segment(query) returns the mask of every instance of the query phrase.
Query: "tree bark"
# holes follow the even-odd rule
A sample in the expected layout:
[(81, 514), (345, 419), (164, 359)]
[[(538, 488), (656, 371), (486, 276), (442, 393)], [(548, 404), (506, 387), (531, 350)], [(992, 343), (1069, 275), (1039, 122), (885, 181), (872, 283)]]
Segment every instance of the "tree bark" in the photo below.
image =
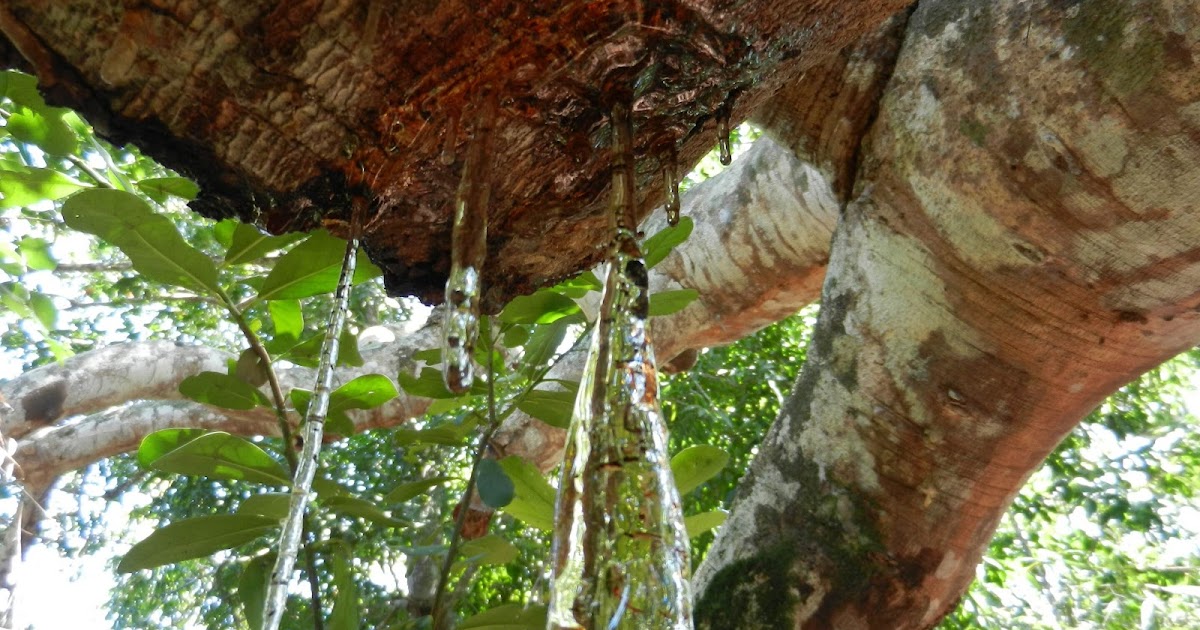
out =
[(434, 0), (420, 2), (223, 0), (217, 2), (81, 3), (64, 0), (11, 0), (0, 8), (0, 61), (33, 69), (51, 101), (82, 110), (101, 132), (119, 143), (131, 141), (158, 160), (198, 180), (203, 193), (191, 206), (209, 217), (236, 216), (276, 232), (324, 227), (343, 233), (352, 205), (366, 205), (371, 213), (365, 245), (394, 294), (413, 294), (438, 302), (447, 273), (451, 207), (460, 166), (442, 164), (443, 147), (460, 152), (471, 132), (475, 93), (488, 84), (502, 94), (494, 163), (504, 167), (494, 176), (485, 302), (493, 310), (513, 295), (568, 276), (597, 262), (607, 235), (608, 110), (618, 99), (633, 103), (642, 217), (661, 197), (660, 162), (675, 144), (683, 166), (691, 165), (714, 145), (716, 112), (730, 109), (734, 123), (744, 118), (785, 82), (881, 23), (910, 0), (810, 2), (799, 0), (700, 0), (549, 2)]
[(957, 604), (1001, 516), (1025, 479), (1086, 413), (1117, 387), (1200, 340), (1200, 222), (1195, 201), (1200, 193), (1200, 119), (1196, 115), (1200, 69), (1195, 63), (1200, 8), (1168, 2), (961, 2), (927, 0), (913, 13), (881, 111), (864, 148), (853, 201), (837, 227), (822, 299), (823, 308), (803, 373), (740, 487), (729, 519), (696, 576), (698, 628), (929, 628)]

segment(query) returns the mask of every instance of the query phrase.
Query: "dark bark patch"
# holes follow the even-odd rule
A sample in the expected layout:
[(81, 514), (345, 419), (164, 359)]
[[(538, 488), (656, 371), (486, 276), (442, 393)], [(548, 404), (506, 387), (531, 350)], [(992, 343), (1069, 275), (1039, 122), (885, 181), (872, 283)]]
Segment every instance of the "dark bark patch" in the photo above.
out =
[(21, 402), (26, 422), (37, 425), (47, 425), (58, 419), (63, 414), (63, 407), (67, 394), (67, 380), (57, 380), (34, 390), (22, 397)]
[(1149, 3), (1113, 3), (1081, 2), (1076, 7), (1076, 14), (1064, 21), (1064, 34), (1069, 44), (1077, 47), (1082, 57), (1088, 60), (1092, 68), (1120, 94), (1134, 94), (1149, 85), (1164, 66), (1165, 42), (1154, 29), (1130, 29), (1130, 25), (1146, 21), (1146, 11), (1150, 9)]
[(732, 562), (715, 575), (702, 597), (696, 604), (695, 613), (696, 627), (701, 630), (770, 629), (791, 627), (794, 607), (813, 592), (813, 587), (798, 578), (792, 559), (800, 557), (791, 545), (785, 544), (767, 548), (752, 557)]

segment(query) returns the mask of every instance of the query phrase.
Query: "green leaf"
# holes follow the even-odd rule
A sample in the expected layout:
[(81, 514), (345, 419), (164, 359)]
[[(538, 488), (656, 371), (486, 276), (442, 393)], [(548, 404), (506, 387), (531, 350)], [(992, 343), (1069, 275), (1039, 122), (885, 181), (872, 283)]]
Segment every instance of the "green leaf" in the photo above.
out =
[(330, 408), (342, 411), (352, 409), (371, 409), (382, 405), (396, 397), (398, 393), (395, 386), (389, 378), (380, 374), (366, 374), (358, 377), (346, 383), (333, 392), (330, 399)]
[(266, 595), (269, 585), (269, 578), (277, 556), (273, 552), (253, 558), (244, 568), (237, 587), (238, 597), (241, 601), (245, 617), (250, 630), (261, 630), (263, 621)]
[(58, 311), (51, 298), (39, 292), (32, 292), (29, 297), (29, 305), (32, 311), (41, 325), (48, 331), (54, 330), (56, 326)]
[(671, 468), (680, 495), (686, 494), (717, 474), (727, 463), (729, 459), (728, 453), (717, 447), (709, 445), (694, 445), (679, 452), (671, 459)]
[(304, 321), (300, 302), (296, 300), (275, 300), (268, 303), (268, 309), (274, 328), (274, 335), (272, 341), (272, 346), (292, 347), (299, 341), (304, 329)]
[(70, 111), (66, 109), (44, 106), (44, 100), (42, 106), (20, 107), (6, 120), (6, 130), (17, 140), (22, 143), (35, 145), (45, 153), (56, 156), (64, 156), (78, 153), (79, 145), (79, 138), (62, 117)]
[(54, 270), (57, 266), (57, 262), (49, 251), (50, 244), (44, 239), (32, 237), (24, 237), (19, 242), (17, 247), (26, 264), (30, 269), (39, 270)]
[(359, 630), (359, 606), (357, 588), (348, 544), (340, 541), (332, 547), (331, 560), (335, 594), (329, 626), (330, 630)]
[(502, 311), (498, 316), (501, 322), (516, 324), (547, 324), (574, 315), (582, 317), (582, 312), (578, 305), (571, 299), (559, 293), (546, 289), (542, 289), (531, 295), (515, 297)]
[[(279, 259), (259, 290), (258, 298), (264, 300), (299, 298), (333, 292), (336, 287), (345, 254), (346, 241), (337, 238), (323, 230), (319, 230)], [(357, 284), (382, 274), (379, 269), (365, 259), (365, 255), (360, 252), (353, 281)]]
[(649, 301), (649, 316), (665, 316), (682, 310), (698, 298), (698, 291), (694, 289), (681, 289), (651, 294)]
[(592, 271), (587, 271), (575, 277), (555, 285), (552, 290), (563, 294), (574, 299), (578, 299), (584, 297), (587, 293), (595, 291), (596, 292), (602, 291), (603, 285)]
[(148, 537), (135, 545), (125, 554), (117, 568), (118, 573), (124, 574), (187, 560), (206, 557), (218, 551), (229, 549), (249, 542), (279, 527), (275, 519), (255, 515), (237, 514), (224, 514), (197, 517), (172, 523), (158, 529)]
[(291, 493), (269, 492), (252, 495), (244, 500), (238, 507), (236, 511), (240, 514), (252, 514), (272, 518), (281, 521), (286, 518), (291, 497)]
[[(278, 353), (277, 358), (284, 359), (305, 367), (316, 368), (318, 364), (324, 340), (324, 333), (318, 333), (299, 343)], [(339, 352), (337, 366), (345, 366), (358, 367), (363, 365), (363, 360), (358, 350), (358, 343), (357, 336), (348, 329), (344, 329), (339, 339)]]
[(551, 324), (535, 326), (529, 340), (524, 347), (524, 356), (522, 362), (526, 370), (531, 373), (543, 367), (554, 357), (564, 338), (570, 322), (565, 319), (561, 319)]
[(723, 524), (727, 517), (727, 512), (720, 510), (716, 510), (697, 514), (685, 517), (685, 525), (687, 532), (689, 538), (694, 538)]
[(693, 231), (694, 225), (693, 220), (687, 216), (683, 216), (677, 225), (666, 228), (645, 240), (642, 247), (646, 268), (650, 269), (660, 262), (677, 246), (685, 241)]
[(249, 410), (259, 406), (271, 406), (264, 394), (245, 381), (235, 376), (208, 371), (185, 378), (180, 384), (179, 390), (183, 395), (195, 401), (226, 409)]
[(464, 444), (465, 433), (453, 427), (442, 426), (422, 430), (402, 429), (397, 429), (394, 434), (397, 446), (406, 447), (415, 443), (428, 444), (456, 447)]
[(385, 527), (404, 528), (411, 524), (406, 521), (393, 518), (371, 502), (353, 496), (334, 496), (321, 499), (322, 505), (335, 512), (347, 516), (360, 518)]
[(238, 222), (232, 233), (230, 243), (225, 255), (225, 264), (241, 264), (255, 261), (267, 254), (287, 246), (304, 237), (304, 233), (293, 233), (277, 236), (265, 234), (253, 225)]
[(312, 485), (313, 490), (321, 497), (326, 498), (340, 496), (353, 496), (351, 490), (344, 486), (321, 476), (314, 477)]
[(517, 401), (517, 406), (521, 411), (550, 425), (560, 428), (567, 428), (572, 418), (576, 395), (572, 392), (534, 389), (529, 391)]
[(42, 201), (52, 201), (60, 199), (87, 187), (85, 184), (57, 171), (42, 168), (0, 164), (0, 208), (26, 207)]
[(142, 439), (137, 452), (137, 459), (140, 466), (149, 469), (155, 461), (164, 455), (197, 438), (209, 432), (204, 429), (165, 429), (151, 433)]
[(228, 249), (232, 242), (232, 236), (238, 225), (241, 225), (241, 222), (231, 219), (224, 219), (213, 225), (213, 235), (215, 240), (224, 247)]
[(198, 185), (188, 178), (173, 176), (171, 177), (160, 177), (144, 179), (137, 182), (136, 185), (139, 190), (158, 203), (165, 203), (170, 195), (189, 201), (195, 199), (199, 191)]
[(39, 108), (47, 106), (37, 87), (37, 80), (34, 76), (14, 70), (2, 70), (0, 74), (0, 97), (7, 97), (17, 106), (33, 108)]
[(509, 541), (495, 534), (490, 534), (480, 538), (467, 541), (460, 546), (460, 551), (464, 558), (455, 563), (456, 566), (466, 563), (474, 563), (483, 565), (492, 564), (506, 564), (516, 559), (519, 555), (519, 550)]
[(256, 445), (242, 438), (222, 432), (210, 432), (182, 444), (177, 448), (158, 457), (151, 462), (151, 467), (159, 471), (224, 479), (239, 480), (275, 486), (286, 486), (291, 484), (291, 475), (282, 465)]
[(380, 374), (369, 374), (358, 377), (343, 385), (331, 393), (326, 416), (326, 425), (332, 432), (346, 436), (353, 435), (355, 431), (354, 423), (347, 413), (348, 410), (372, 409), (381, 405), (396, 397), (398, 393), (390, 379)]
[(384, 505), (393, 505), (406, 502), (426, 492), (430, 489), (440, 484), (454, 478), (447, 476), (437, 476), (429, 478), (405, 483), (398, 486), (388, 493), (383, 499)]
[(547, 627), (547, 608), (542, 606), (525, 607), (519, 604), (504, 604), (477, 614), (464, 620), (457, 626), (458, 630), (542, 630)]
[[(353, 435), (355, 431), (354, 422), (344, 413), (331, 412), (327, 407), (324, 425), (326, 433), (346, 436)], [(307, 418), (313, 391), (301, 388), (293, 388), (288, 394), (294, 408), (302, 418)]]
[(10, 310), (22, 318), (28, 318), (33, 316), (33, 312), (28, 305), (29, 294), (26, 288), (15, 282), (7, 282), (0, 284), (0, 302)]
[(22, 255), (18, 253), (16, 248), (5, 242), (0, 242), (0, 269), (12, 276), (20, 276), (26, 272), (26, 264)]
[(509, 325), (503, 334), (502, 341), (505, 348), (515, 348), (523, 345), (528, 341), (531, 332), (529, 326), (517, 325)]
[(493, 459), (484, 459), (479, 462), (479, 469), (476, 484), (476, 488), (485, 505), (494, 509), (498, 509), (510, 504), (514, 497), (514, 483), (507, 475), (503, 468)]
[(137, 271), (153, 280), (210, 294), (220, 294), (215, 265), (208, 257), (185, 242), (172, 222), (164, 216), (152, 212), (146, 202), (131, 193), (109, 189), (87, 189), (74, 194), (64, 202), (61, 212), (68, 227), (95, 235), (117, 246), (126, 254)]
[(534, 465), (519, 456), (508, 456), (498, 462), (514, 485), (514, 499), (504, 508), (505, 512), (529, 525), (546, 532), (553, 531), (556, 491)]
[(398, 380), (401, 388), (410, 395), (436, 399), (453, 398), (458, 396), (449, 391), (444, 383), (441, 371), (428, 367), (423, 367), (419, 376), (415, 377), (402, 369), (398, 376)]

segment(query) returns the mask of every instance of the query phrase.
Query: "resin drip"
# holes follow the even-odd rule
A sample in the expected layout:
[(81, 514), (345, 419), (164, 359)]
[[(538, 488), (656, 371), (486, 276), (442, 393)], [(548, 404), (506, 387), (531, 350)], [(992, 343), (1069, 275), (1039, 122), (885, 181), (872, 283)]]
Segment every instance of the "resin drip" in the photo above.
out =
[(674, 226), (678, 224), (680, 217), (680, 200), (677, 153), (673, 148), (663, 160), (663, 182), (665, 193), (665, 208), (669, 225)]
[(730, 112), (728, 108), (723, 107), (717, 111), (716, 117), (719, 152), (719, 160), (722, 165), (730, 165), (732, 160), (730, 134)]
[(627, 107), (619, 106), (613, 111), (613, 195), (612, 222), (615, 234), (601, 307), (567, 442), (557, 501), (548, 628), (600, 630), (688, 630), (692, 629), (689, 548), (678, 494), (669, 465), (666, 427), (659, 408), (655, 361), (647, 328), (649, 304), (647, 273), (632, 227), (634, 212), (632, 133)]
[(468, 391), (473, 380), (472, 358), (479, 325), (482, 266), (486, 253), (488, 197), (490, 185), (488, 163), (491, 151), (491, 131), (494, 124), (497, 101), (494, 92), (488, 91), (481, 100), (473, 135), (468, 144), (454, 211), (450, 273), (446, 288), (446, 312), (444, 320), (444, 378), (447, 388), (456, 394)]
[(456, 157), (455, 155), (458, 131), (458, 116), (450, 116), (447, 122), (446, 129), (440, 156), (440, 160), (443, 165), (450, 166), (454, 164)]

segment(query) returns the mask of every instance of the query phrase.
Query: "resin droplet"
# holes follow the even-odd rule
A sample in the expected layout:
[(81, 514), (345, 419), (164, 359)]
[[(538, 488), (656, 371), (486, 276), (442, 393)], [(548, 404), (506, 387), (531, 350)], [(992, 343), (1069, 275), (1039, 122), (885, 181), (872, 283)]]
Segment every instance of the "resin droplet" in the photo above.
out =
[(627, 109), (614, 108), (612, 220), (615, 240), (611, 251), (602, 302), (569, 433), (556, 507), (548, 629), (634, 630), (692, 630), (689, 547), (678, 494), (669, 465), (666, 427), (660, 410), (654, 356), (648, 329), (649, 299), (647, 271), (627, 214), (633, 202), (632, 158)]
[(481, 100), (473, 134), (468, 144), (455, 206), (451, 250), (451, 271), (446, 287), (446, 312), (443, 323), (444, 336), (443, 359), (445, 384), (450, 391), (460, 394), (468, 391), (473, 380), (473, 354), (479, 326), (482, 267), (486, 254), (488, 200), (490, 184), (488, 162), (491, 151), (491, 134), (496, 112), (496, 95), (489, 90)]
[(680, 217), (680, 200), (677, 152), (672, 148), (663, 161), (663, 184), (665, 192), (665, 208), (669, 225), (674, 226), (678, 224)]
[(719, 157), (721, 165), (730, 165), (732, 161), (730, 133), (730, 112), (727, 107), (723, 107), (718, 110), (716, 116), (719, 153)]
[(458, 116), (451, 116), (448, 120), (441, 150), (440, 160), (443, 165), (449, 166), (454, 164), (456, 157), (455, 153), (458, 133)]
[(634, 233), (637, 225), (636, 206), (634, 195), (634, 165), (632, 131), (632, 122), (629, 108), (624, 102), (613, 107), (610, 120), (612, 135), (612, 155), (611, 159), (612, 179), (612, 208), (610, 226), (618, 235), (623, 232)]

